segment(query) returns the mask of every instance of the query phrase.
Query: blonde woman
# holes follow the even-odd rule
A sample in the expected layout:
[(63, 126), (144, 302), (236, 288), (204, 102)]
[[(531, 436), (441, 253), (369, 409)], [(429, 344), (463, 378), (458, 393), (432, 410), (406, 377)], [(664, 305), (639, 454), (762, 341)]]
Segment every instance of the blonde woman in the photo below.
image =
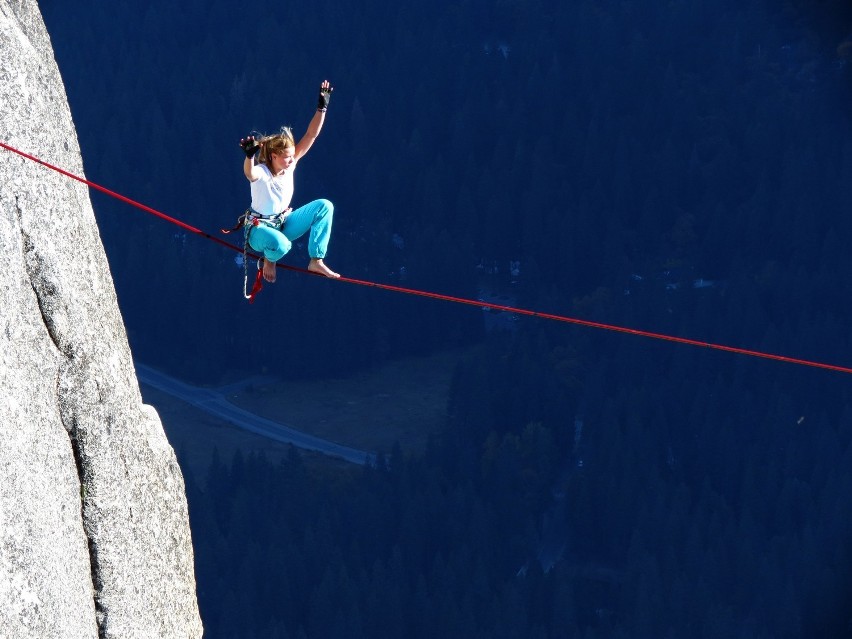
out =
[(325, 199), (316, 200), (293, 210), (290, 206), (294, 191), (294, 173), (299, 161), (309, 150), (321, 131), (333, 88), (327, 80), (321, 83), (317, 109), (304, 136), (296, 143), (291, 130), (284, 126), (278, 134), (257, 138), (250, 136), (239, 142), (246, 156), (243, 167), (246, 178), (250, 181), (251, 195), (250, 222), (245, 227), (250, 247), (263, 255), (258, 265), (266, 281), (274, 282), (276, 278), (276, 264), (291, 248), (292, 242), (309, 231), (308, 251), (310, 258), (307, 270), (336, 279), (340, 275), (331, 270), (324, 262), (330, 238), (333, 216), (333, 204)]

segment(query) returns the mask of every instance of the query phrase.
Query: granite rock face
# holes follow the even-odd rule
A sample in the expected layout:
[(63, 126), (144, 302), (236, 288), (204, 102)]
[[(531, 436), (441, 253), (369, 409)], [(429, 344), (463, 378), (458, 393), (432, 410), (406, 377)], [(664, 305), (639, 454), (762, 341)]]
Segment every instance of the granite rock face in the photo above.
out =
[[(18, 638), (186, 638), (202, 636), (195, 587), (193, 555), (183, 478), (156, 411), (142, 403), (125, 330), (86, 186), (6, 149), (0, 148), (0, 385), (0, 635)], [(0, 0), (0, 141), (82, 177), (82, 159), (62, 81), (36, 0)]]

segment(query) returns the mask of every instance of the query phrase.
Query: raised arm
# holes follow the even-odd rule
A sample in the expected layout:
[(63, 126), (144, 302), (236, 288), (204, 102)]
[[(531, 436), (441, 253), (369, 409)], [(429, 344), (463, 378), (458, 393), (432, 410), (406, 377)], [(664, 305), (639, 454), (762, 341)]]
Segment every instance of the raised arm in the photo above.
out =
[(327, 80), (322, 82), (319, 93), (317, 109), (309, 124), (308, 128), (304, 136), (300, 139), (295, 148), (295, 159), (297, 160), (304, 156), (311, 147), (318, 136), (322, 128), (333, 88)]
[(253, 136), (249, 136), (246, 138), (240, 140), (240, 145), (246, 156), (244, 163), (244, 174), (249, 181), (255, 181), (259, 176), (253, 174), (255, 167), (255, 159), (257, 151), (260, 149), (261, 145)]

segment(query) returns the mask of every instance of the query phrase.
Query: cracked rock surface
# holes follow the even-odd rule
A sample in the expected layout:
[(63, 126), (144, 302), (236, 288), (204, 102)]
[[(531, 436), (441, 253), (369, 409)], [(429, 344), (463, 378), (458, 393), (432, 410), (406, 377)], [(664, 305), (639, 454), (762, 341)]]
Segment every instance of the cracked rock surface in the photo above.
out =
[[(133, 638), (201, 637), (202, 631), (196, 598), (192, 548), (183, 478), (156, 411), (142, 403), (127, 338), (86, 186), (0, 147), (0, 256), (3, 276), (0, 285), (0, 625), (0, 635), (19, 638)], [(62, 81), (36, 0), (0, 0), (0, 141), (82, 177), (82, 160)]]

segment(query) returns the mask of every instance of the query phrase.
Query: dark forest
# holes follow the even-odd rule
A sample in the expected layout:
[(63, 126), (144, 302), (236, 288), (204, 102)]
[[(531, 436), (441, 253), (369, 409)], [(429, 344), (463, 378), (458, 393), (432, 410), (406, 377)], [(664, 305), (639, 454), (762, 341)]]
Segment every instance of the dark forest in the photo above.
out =
[[(832, 364), (852, 366), (852, 126), (852, 12), (840, 2), (741, 0), (609, 1), (468, 0), (402, 3), (368, 1), (118, 3), (41, 1), (69, 98), (88, 178), (212, 233), (233, 223), (249, 202), (238, 139), (289, 124), (301, 135), (314, 111), (318, 83), (328, 78), (335, 88), (323, 133), (296, 175), (296, 205), (322, 196), (335, 202), (335, 225), (328, 262), (346, 276), (472, 298), (506, 298), (519, 307)], [(286, 274), (249, 306), (241, 296), (243, 270), (232, 253), (93, 191), (93, 202), (134, 354), (140, 360), (200, 385), (255, 373), (263, 363), (284, 379), (342, 377), (392, 361), (464, 346), (447, 401), (447, 422), (423, 452), (387, 449), (373, 468), (317, 467), (295, 451), (281, 463), (256, 454), (214, 459), (204, 481), (186, 480), (205, 637), (295, 639), (376, 637), (518, 639), (852, 637), (852, 397), (849, 375), (522, 317), (487, 323), (481, 310)], [(300, 244), (283, 261), (302, 267), (308, 256)]]

